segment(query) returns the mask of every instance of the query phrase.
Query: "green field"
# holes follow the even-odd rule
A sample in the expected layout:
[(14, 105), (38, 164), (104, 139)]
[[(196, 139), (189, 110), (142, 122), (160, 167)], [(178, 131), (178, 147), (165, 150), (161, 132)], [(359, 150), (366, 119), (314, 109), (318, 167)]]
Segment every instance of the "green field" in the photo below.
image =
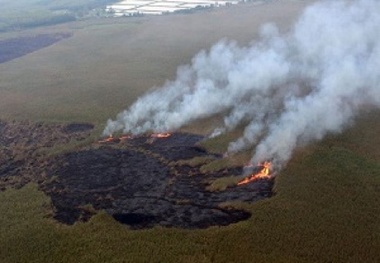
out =
[[(0, 193), (0, 262), (262, 262), (380, 262), (380, 251), (380, 111), (364, 112), (352, 126), (340, 135), (331, 135), (323, 140), (297, 150), (290, 162), (276, 177), (275, 197), (253, 204), (233, 204), (251, 211), (252, 217), (248, 220), (224, 227), (213, 227), (203, 230), (187, 230), (166, 228), (132, 231), (101, 211), (87, 223), (77, 223), (72, 226), (62, 225), (51, 219), (50, 200), (32, 183), (20, 189), (9, 189)], [(280, 1), (259, 6), (248, 4), (189, 15), (121, 19), (89, 20), (2, 34), (0, 39), (45, 33), (66, 32), (73, 33), (72, 37), (22, 57), (0, 65), (0, 119), (23, 119), (51, 122), (92, 122), (101, 130), (107, 118), (111, 118), (152, 87), (162, 85), (166, 79), (173, 79), (178, 66), (189, 62), (194, 54), (224, 37), (236, 40), (244, 46), (257, 36), (259, 26), (265, 22), (276, 21), (285, 31), (306, 4), (305, 1)], [(224, 152), (227, 141), (241, 133), (235, 132), (205, 143), (206, 148), (219, 152)], [(204, 120), (184, 129), (201, 133), (209, 132), (214, 123), (218, 123), (217, 119)], [(249, 157), (249, 152), (231, 157), (227, 165), (243, 164)], [(215, 169), (227, 164), (214, 163), (203, 169)]]

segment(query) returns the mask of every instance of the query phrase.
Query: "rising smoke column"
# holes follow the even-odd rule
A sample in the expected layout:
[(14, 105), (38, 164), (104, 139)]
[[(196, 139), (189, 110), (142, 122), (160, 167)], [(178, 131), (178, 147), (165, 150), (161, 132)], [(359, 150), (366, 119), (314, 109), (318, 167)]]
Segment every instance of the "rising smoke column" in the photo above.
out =
[(140, 98), (128, 109), (118, 114), (116, 120), (109, 120), (103, 134), (108, 135), (119, 130), (136, 134), (152, 130), (158, 132), (174, 130), (194, 120), (220, 113), (225, 113), (224, 126), (215, 130), (220, 133), (234, 128), (238, 125), (246, 124), (243, 136), (229, 145), (229, 152), (235, 152), (256, 144), (252, 161), (257, 162), (273, 158), (277, 166), (286, 163), (297, 146), (319, 139), (331, 132), (340, 132), (352, 119), (361, 107), (366, 106), (380, 107), (380, 20), (380, 2), (373, 0), (346, 1), (321, 1), (307, 8), (288, 35), (280, 35), (276, 27), (271, 24), (262, 27), (260, 40), (247, 47), (240, 47), (233, 41), (221, 41), (211, 48), (209, 52), (202, 51), (193, 58), (190, 65), (179, 67), (176, 80), (167, 82), (164, 86)]

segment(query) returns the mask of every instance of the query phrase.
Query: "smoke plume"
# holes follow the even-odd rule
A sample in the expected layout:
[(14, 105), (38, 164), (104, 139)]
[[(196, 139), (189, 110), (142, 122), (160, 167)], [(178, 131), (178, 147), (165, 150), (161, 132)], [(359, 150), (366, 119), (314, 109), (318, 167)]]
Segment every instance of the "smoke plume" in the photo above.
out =
[(350, 122), (361, 107), (366, 106), (380, 107), (380, 72), (380, 2), (374, 0), (342, 1), (324, 1), (316, 3), (306, 9), (288, 34), (281, 35), (275, 25), (269, 24), (262, 27), (260, 40), (246, 47), (241, 47), (233, 41), (222, 41), (213, 46), (208, 52), (202, 51), (192, 59), (191, 64), (179, 68), (176, 79), (138, 99), (130, 108), (118, 114), (116, 120), (109, 120), (104, 131), (104, 136), (120, 130), (137, 134), (151, 130), (161, 132), (174, 130), (197, 119), (211, 116), (220, 113), (225, 114), (224, 126), (216, 129), (214, 135), (233, 129), (238, 125), (246, 125), (242, 137), (230, 143), (228, 151), (234, 152), (256, 145), (252, 159), (253, 163), (273, 158), (278, 165), (286, 163), (297, 146), (323, 138), (327, 133), (339, 132)]

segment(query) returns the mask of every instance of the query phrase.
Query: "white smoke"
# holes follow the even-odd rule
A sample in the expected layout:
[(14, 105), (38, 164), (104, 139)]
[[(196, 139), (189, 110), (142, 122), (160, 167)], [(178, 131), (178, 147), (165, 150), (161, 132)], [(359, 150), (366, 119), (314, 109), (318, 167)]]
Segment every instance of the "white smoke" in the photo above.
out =
[(340, 132), (352, 119), (361, 107), (368, 106), (380, 107), (380, 20), (380, 2), (373, 0), (344, 1), (321, 1), (307, 8), (288, 35), (280, 35), (276, 27), (271, 24), (263, 27), (260, 41), (253, 43), (248, 47), (239, 47), (235, 42), (222, 41), (211, 48), (209, 52), (202, 51), (194, 57), (191, 64), (179, 68), (176, 80), (168, 82), (162, 87), (140, 98), (128, 109), (118, 114), (116, 120), (109, 120), (104, 131), (105, 136), (121, 129), (125, 132), (140, 133), (152, 130), (158, 132), (174, 130), (194, 120), (211, 116), (218, 113), (225, 113), (224, 126), (217, 129), (215, 134), (230, 130), (239, 125), (246, 125), (243, 136), (229, 145), (229, 152), (235, 152), (256, 144), (252, 162), (274, 159), (277, 164), (283, 164), (290, 158), (293, 151), (299, 145), (323, 138), (328, 132)]

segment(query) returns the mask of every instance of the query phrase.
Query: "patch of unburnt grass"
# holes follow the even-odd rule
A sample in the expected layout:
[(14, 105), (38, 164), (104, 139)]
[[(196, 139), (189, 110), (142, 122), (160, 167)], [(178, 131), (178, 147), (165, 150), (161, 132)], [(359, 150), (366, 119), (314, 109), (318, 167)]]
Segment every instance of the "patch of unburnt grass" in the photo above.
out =
[(228, 187), (232, 187), (236, 186), (239, 181), (245, 177), (243, 176), (228, 176), (224, 177), (218, 178), (210, 182), (210, 183), (206, 188), (206, 190), (213, 192), (218, 191), (223, 191), (227, 189)]
[[(50, 262), (52, 257), (58, 262), (76, 261), (85, 262), (123, 261), (134, 262), (149, 260), (154, 256), (157, 261), (168, 262), (329, 262), (378, 262), (380, 258), (378, 251), (380, 244), (378, 202), (379, 204), (380, 166), (376, 160), (366, 156), (376, 156), (379, 149), (375, 147), (366, 147), (368, 141), (377, 141), (364, 126), (352, 129), (362, 129), (361, 138), (355, 138), (356, 133), (351, 130), (340, 136), (333, 136), (320, 143), (298, 150), (285, 169), (277, 175), (275, 185), (276, 193), (274, 197), (252, 204), (231, 202), (226, 204), (247, 209), (252, 213), (252, 217), (247, 220), (221, 228), (213, 227), (203, 230), (188, 230), (158, 227), (142, 231), (129, 231), (106, 213), (99, 213), (91, 218), (87, 223), (77, 223), (69, 227), (60, 225), (45, 217), (48, 212), (42, 204), (50, 200), (34, 186), (27, 186), (19, 190), (10, 189), (0, 194), (0, 245), (2, 249), (0, 262)], [(355, 151), (355, 144), (360, 144), (361, 150)], [(344, 146), (346, 142), (351, 142), (349, 147)], [(366, 153), (362, 155), (362, 149), (367, 149)]]
[[(203, 228), (215, 225), (226, 225), (247, 219), (247, 213), (232, 208), (224, 209), (219, 208), (219, 204), (227, 201), (240, 200), (253, 202), (270, 196), (272, 185), (261, 182), (259, 187), (252, 185), (248, 193), (236, 187), (224, 192), (212, 192), (206, 189), (207, 182), (231, 174), (240, 175), (243, 168), (226, 168), (221, 171), (209, 173), (201, 173), (200, 169), (201, 165), (221, 157), (214, 154), (210, 154), (203, 150), (194, 150), (194, 144), (203, 137), (184, 133), (174, 133), (171, 137), (150, 141), (150, 135), (140, 136), (135, 139), (123, 141), (115, 140), (94, 148), (90, 148), (56, 157), (54, 169), (49, 172), (57, 180), (50, 180), (41, 187), (51, 197), (56, 210), (54, 218), (64, 223), (71, 224), (79, 220), (88, 218), (88, 213), (81, 208), (86, 204), (92, 204), (95, 209), (99, 210), (104, 209), (122, 223), (132, 222), (129, 226), (135, 229), (158, 226), (188, 228)], [(178, 156), (193, 157), (193, 166), (179, 160)], [(113, 196), (112, 202), (105, 196)], [(194, 166), (194, 160), (199, 164)], [(185, 204), (182, 200), (189, 200)]]

